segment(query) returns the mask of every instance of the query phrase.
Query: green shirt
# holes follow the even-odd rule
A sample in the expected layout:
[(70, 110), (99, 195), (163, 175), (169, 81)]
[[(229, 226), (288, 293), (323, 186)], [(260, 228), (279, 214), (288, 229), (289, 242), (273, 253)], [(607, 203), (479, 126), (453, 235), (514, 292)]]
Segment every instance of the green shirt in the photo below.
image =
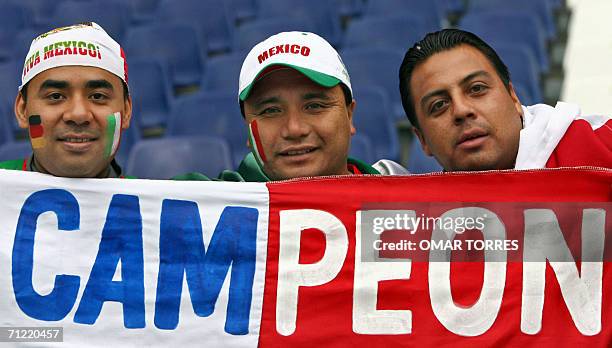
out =
[[(225, 170), (221, 172), (216, 180), (222, 181), (243, 182), (266, 182), (271, 181), (264, 172), (255, 159), (253, 154), (249, 153), (240, 164), (237, 171)], [(381, 174), (376, 169), (366, 163), (352, 158), (348, 158), (347, 164), (355, 166), (362, 174)], [(200, 173), (188, 173), (174, 177), (173, 180), (212, 180), (206, 176)]]

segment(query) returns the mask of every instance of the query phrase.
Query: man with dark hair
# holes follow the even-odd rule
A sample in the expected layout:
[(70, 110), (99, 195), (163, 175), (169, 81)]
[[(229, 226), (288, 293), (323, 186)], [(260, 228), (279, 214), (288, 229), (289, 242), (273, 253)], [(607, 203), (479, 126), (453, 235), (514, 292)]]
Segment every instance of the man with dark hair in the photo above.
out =
[(612, 167), (612, 119), (608, 116), (584, 116), (577, 105), (560, 102), (554, 107), (541, 104), (528, 107), (522, 106), (514, 90), (507, 67), (491, 47), (474, 34), (456, 29), (447, 29), (429, 34), (407, 51), (399, 71), (400, 92), (404, 109), (426, 154), (435, 157), (446, 171), (466, 171), (538, 168), (568, 166), (589, 166)]
[[(356, 131), (352, 121), (353, 113), (356, 103), (353, 97), (349, 75), (337, 51), (323, 38), (313, 33), (295, 31), (278, 33), (255, 45), (244, 59), (239, 79), (238, 100), (249, 133), (248, 145), (252, 150), (241, 163), (237, 171), (225, 170), (219, 176), (219, 180), (232, 181), (263, 182), (304, 177), (361, 174), (403, 174), (408, 172), (394, 161), (383, 160), (371, 165), (348, 156), (351, 138)], [(186, 180), (206, 180), (206, 176), (196, 173), (190, 173), (174, 178)]]
[(127, 65), (122, 48), (97, 23), (83, 23), (53, 30), (35, 38), (25, 59), (22, 75), (22, 82), (14, 104), (15, 116), (20, 127), (28, 130), (33, 152), (28, 158), (1, 162), (0, 169), (7, 169), (40, 172), (62, 177), (89, 178), (123, 177), (122, 170), (114, 159), (120, 142), (121, 132), (130, 126), (132, 104), (127, 85)]

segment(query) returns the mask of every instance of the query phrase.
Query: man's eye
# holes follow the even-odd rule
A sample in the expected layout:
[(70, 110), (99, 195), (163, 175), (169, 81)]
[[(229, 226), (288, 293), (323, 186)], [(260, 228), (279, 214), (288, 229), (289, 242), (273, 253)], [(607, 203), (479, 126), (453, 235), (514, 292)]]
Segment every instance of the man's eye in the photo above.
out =
[(319, 109), (326, 107), (322, 104), (320, 103), (310, 103), (306, 105), (306, 109), (308, 110)]
[(470, 92), (473, 93), (481, 93), (487, 89), (487, 88), (485, 85), (481, 84), (476, 84), (470, 87)]
[(257, 115), (268, 115), (275, 114), (280, 112), (280, 109), (276, 107), (268, 107), (258, 113)]
[(53, 101), (61, 100), (65, 97), (60, 93), (56, 92), (52, 93), (51, 93), (46, 97), (49, 99)]
[(108, 99), (107, 96), (101, 93), (94, 93), (89, 97), (92, 99), (98, 101)]
[(444, 100), (438, 100), (431, 105), (430, 109), (430, 113), (434, 113), (438, 111), (439, 111), (446, 106), (446, 101)]

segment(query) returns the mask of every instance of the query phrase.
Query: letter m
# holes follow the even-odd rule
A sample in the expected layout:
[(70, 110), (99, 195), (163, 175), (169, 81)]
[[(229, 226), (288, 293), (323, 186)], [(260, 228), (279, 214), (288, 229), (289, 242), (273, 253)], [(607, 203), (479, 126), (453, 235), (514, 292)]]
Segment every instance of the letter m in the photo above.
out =
[(258, 60), (260, 64), (269, 58), (268, 53), (268, 51), (264, 51), (263, 53), (258, 56)]
[(199, 316), (204, 317), (210, 316), (213, 312), (222, 287), (231, 266), (227, 312), (225, 327), (226, 332), (235, 335), (243, 335), (248, 333), (251, 302), (255, 268), (258, 211), (254, 208), (236, 207), (225, 207), (206, 249), (204, 245), (201, 222), (198, 207), (195, 202), (176, 200), (164, 200), (162, 204), (159, 247), (160, 257), (154, 322), (156, 327), (162, 329), (176, 329), (178, 322), (182, 287), (185, 274), (194, 312)]

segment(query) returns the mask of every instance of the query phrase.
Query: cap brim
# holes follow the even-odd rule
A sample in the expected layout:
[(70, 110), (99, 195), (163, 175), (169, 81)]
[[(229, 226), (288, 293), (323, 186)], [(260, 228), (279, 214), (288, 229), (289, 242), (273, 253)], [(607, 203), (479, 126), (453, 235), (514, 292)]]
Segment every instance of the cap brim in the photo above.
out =
[(270, 67), (275, 66), (286, 66), (290, 68), (294, 69), (298, 71), (306, 76), (314, 82), (324, 87), (332, 87), (337, 85), (341, 82), (338, 78), (316, 71), (309, 69), (288, 64), (277, 63), (269, 65), (262, 69), (256, 76), (251, 83), (240, 92), (239, 98), (242, 102), (247, 99), (255, 83), (259, 80), (261, 75)]

